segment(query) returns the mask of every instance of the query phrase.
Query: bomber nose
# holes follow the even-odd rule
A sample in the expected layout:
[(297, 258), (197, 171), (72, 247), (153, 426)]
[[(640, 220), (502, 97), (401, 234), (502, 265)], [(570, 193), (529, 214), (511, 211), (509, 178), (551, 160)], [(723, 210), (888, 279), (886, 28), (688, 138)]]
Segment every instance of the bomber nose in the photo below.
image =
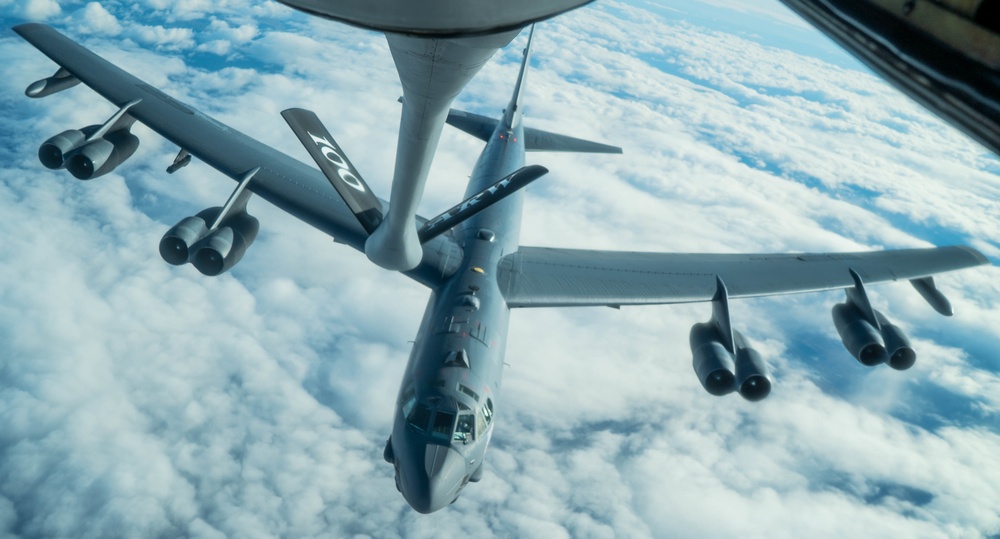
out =
[(404, 471), (408, 477), (403, 489), (403, 494), (409, 504), (417, 511), (425, 514), (440, 510), (455, 500), (462, 485), (466, 472), (465, 462), (461, 454), (446, 445), (426, 444), (423, 449), (422, 458), (411, 463), (414, 469)]

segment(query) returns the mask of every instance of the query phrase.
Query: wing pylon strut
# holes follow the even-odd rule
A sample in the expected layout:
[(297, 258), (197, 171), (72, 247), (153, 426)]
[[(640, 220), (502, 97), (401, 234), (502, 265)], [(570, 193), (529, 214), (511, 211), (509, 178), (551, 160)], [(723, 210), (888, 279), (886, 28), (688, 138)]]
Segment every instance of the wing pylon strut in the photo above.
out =
[(735, 346), (732, 326), (730, 316), (728, 298), (728, 291), (721, 277), (716, 276), (717, 286), (716, 293), (712, 300), (712, 322), (716, 327), (722, 340), (722, 344), (731, 354), (735, 354)]

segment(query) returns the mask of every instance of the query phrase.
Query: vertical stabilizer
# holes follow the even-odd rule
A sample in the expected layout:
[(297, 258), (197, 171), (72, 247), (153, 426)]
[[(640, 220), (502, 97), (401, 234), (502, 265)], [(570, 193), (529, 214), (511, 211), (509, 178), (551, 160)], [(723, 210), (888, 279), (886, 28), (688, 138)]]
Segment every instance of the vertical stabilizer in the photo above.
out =
[(504, 124), (507, 128), (511, 128), (520, 123), (522, 115), (521, 107), (522, 101), (522, 96), (527, 69), (530, 62), (531, 50), (534, 25), (532, 25), (529, 34), (527, 44), (525, 48), (522, 62), (512, 98), (505, 111), (503, 120)]
[[(464, 111), (452, 109), (446, 119), (447, 123), (486, 142), (490, 140), (500, 121), (506, 129), (511, 130), (521, 123), (523, 95), (526, 75), (530, 61), (534, 25), (532, 26), (529, 35), (518, 77), (511, 100), (504, 112), (503, 120), (499, 120)], [(621, 154), (623, 150), (619, 147), (590, 141), (528, 127), (524, 127), (523, 140), (525, 151), (532, 152), (536, 151)]]

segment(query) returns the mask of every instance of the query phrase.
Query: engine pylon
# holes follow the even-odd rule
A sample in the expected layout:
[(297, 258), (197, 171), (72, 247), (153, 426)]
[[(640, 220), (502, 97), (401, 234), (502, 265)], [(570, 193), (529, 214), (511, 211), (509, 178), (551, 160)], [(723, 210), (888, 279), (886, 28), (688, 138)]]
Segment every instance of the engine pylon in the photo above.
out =
[(767, 364), (756, 350), (751, 347), (748, 340), (738, 331), (732, 329), (729, 312), (728, 299), (728, 292), (721, 277), (717, 277), (717, 290), (712, 302), (713, 310), (711, 319), (707, 322), (694, 324), (689, 337), (692, 354), (693, 367), (704, 389), (712, 395), (721, 396), (737, 390), (747, 401), (760, 401), (769, 395), (771, 388), (771, 376)]

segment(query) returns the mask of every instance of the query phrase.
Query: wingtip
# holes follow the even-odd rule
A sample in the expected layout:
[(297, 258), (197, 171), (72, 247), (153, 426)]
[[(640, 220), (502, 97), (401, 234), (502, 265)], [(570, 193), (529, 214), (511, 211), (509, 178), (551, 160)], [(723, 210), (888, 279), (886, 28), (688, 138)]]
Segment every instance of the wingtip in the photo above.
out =
[(24, 33), (27, 32), (36, 27), (45, 26), (39, 23), (30, 22), (28, 23), (24, 23), (13, 26), (12, 30), (20, 36), (24, 38)]
[(974, 248), (967, 246), (959, 246), (959, 248), (964, 250), (973, 257), (974, 260), (980, 265), (992, 265), (992, 262), (982, 253)]
[(529, 165), (524, 169), (530, 170), (534, 174), (538, 174), (538, 176), (544, 175), (550, 172), (548, 168), (544, 166), (536, 164)]
[(286, 119), (288, 114), (300, 114), (304, 112), (307, 113), (311, 113), (311, 111), (297, 107), (293, 107), (282, 110), (280, 113)]

